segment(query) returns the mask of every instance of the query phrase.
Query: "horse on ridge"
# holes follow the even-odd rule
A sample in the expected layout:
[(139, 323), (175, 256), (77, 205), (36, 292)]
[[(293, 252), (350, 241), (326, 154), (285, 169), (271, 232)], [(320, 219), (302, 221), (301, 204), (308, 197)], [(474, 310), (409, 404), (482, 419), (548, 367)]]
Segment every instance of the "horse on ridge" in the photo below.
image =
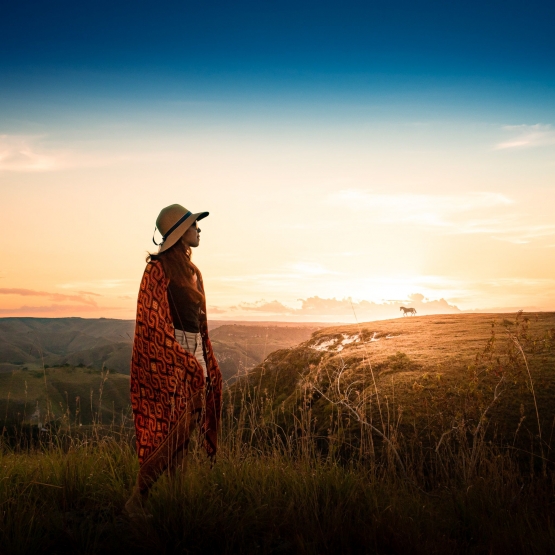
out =
[(399, 310), (403, 311), (403, 316), (406, 316), (407, 314), (411, 315), (415, 315), (417, 314), (416, 309), (411, 307), (409, 308), (403, 306), (399, 308), (401, 309)]

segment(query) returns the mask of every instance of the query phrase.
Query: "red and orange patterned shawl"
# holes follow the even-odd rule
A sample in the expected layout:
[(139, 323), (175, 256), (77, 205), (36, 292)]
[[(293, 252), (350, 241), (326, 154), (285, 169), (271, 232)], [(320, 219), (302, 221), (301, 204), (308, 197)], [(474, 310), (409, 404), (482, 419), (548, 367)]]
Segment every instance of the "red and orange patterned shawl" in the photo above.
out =
[[(194, 400), (204, 393), (205, 380), (202, 369), (195, 357), (183, 349), (176, 339), (167, 296), (168, 281), (165, 276), (162, 265), (159, 261), (153, 260), (147, 264), (140, 287), (138, 298), (136, 324), (131, 367), (131, 397), (135, 424), (137, 449), (140, 466), (154, 457), (177, 424), (195, 404)], [(217, 449), (217, 434), (221, 412), (222, 392), (222, 377), (208, 335), (205, 302), (201, 308), (200, 331), (210, 384), (207, 392), (201, 425), (206, 450), (210, 456), (214, 456)], [(199, 272), (199, 288), (204, 292), (202, 278)]]

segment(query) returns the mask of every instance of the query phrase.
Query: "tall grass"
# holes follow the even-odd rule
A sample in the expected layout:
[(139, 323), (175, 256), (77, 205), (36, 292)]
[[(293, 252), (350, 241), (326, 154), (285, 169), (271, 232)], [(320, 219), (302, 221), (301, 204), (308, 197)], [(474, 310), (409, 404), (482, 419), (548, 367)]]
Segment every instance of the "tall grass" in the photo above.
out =
[(24, 430), (4, 441), (0, 453), (0, 553), (14, 553), (322, 553), (483, 554), (551, 553), (555, 551), (555, 485), (552, 472), (550, 442), (540, 432), (540, 419), (526, 449), (516, 442), (498, 441), (489, 418), (517, 377), (534, 382), (531, 357), (552, 345), (534, 338), (519, 319), (509, 329), (494, 333), (468, 372), (477, 379), (464, 394), (466, 412), (447, 417), (433, 406), (420, 423), (407, 421), (392, 392), (385, 397), (373, 379), (349, 374), (348, 360), (341, 367), (313, 364), (308, 359), (292, 396), (283, 400), (277, 378), (264, 366), (226, 390), (219, 457), (211, 468), (198, 444), (192, 443), (186, 472), (160, 478), (148, 503), (153, 519), (131, 520), (122, 515), (122, 507), (129, 494), (138, 469), (132, 434), (124, 419), (102, 424), (99, 418), (89, 427), (52, 426), (32, 437)]

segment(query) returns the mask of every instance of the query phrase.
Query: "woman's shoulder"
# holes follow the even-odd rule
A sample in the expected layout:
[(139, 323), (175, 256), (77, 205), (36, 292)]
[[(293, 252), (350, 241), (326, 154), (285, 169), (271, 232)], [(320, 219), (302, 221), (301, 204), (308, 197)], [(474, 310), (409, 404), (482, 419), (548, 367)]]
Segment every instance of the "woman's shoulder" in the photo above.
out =
[(156, 255), (150, 255), (150, 256), (147, 261), (147, 269), (150, 265), (150, 267), (157, 266), (161, 266), (161, 262), (158, 256)]
[(149, 275), (151, 276), (156, 275), (156, 276), (160, 275), (164, 275), (163, 265), (162, 264), (158, 257), (152, 256), (148, 259), (144, 272), (145, 276)]

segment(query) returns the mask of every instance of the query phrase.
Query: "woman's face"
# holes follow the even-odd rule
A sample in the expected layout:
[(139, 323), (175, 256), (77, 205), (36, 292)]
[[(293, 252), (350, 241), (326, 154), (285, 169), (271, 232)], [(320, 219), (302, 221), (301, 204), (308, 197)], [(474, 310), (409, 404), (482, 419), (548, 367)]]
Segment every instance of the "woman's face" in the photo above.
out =
[(183, 241), (188, 245), (193, 248), (198, 247), (200, 240), (200, 229), (197, 225), (197, 221), (194, 224), (190, 226), (183, 236)]

